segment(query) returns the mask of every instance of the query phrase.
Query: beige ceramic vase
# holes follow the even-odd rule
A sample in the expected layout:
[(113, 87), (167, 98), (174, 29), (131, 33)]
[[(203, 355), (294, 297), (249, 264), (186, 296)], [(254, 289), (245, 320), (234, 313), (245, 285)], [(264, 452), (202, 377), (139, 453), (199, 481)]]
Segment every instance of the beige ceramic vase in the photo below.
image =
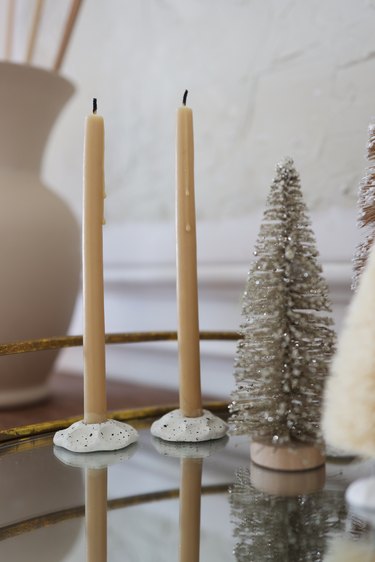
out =
[[(80, 263), (80, 232), (74, 216), (63, 200), (44, 185), (40, 178), (43, 155), (50, 131), (65, 104), (75, 91), (70, 82), (57, 74), (38, 68), (14, 63), (0, 63), (0, 340), (0, 344), (11, 341), (64, 335), (68, 329), (79, 283)], [(47, 380), (58, 351), (47, 351), (0, 357), (0, 407), (8, 407), (38, 401), (48, 394)]]

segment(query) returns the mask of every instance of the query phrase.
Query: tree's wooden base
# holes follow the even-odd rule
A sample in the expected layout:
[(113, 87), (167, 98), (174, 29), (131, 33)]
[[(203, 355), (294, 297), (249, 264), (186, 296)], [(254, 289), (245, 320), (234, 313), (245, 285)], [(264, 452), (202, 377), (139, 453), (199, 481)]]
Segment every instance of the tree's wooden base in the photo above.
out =
[(251, 481), (254, 487), (261, 491), (271, 495), (290, 497), (313, 493), (323, 489), (325, 482), (325, 466), (310, 470), (296, 471), (280, 471), (270, 470), (251, 463)]
[(315, 446), (301, 443), (296, 443), (285, 445), (280, 445), (276, 446), (255, 441), (253, 441), (250, 446), (251, 459), (253, 463), (265, 468), (282, 471), (303, 471), (317, 468), (325, 464), (325, 457), (321, 451)]

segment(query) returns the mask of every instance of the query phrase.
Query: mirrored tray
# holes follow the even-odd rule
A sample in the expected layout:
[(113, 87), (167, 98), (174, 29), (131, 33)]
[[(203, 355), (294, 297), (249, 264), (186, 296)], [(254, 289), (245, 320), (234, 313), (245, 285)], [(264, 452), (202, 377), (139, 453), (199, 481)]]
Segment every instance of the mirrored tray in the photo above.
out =
[[(105, 459), (86, 454), (86, 461), (81, 461), (78, 455), (64, 455), (63, 450), (54, 450), (47, 424), (40, 435), (35, 428), (23, 429), (23, 437), (7, 436), (9, 440), (0, 446), (0, 560), (10, 562), (82, 562), (126, 561), (131, 562), (187, 562), (278, 561), (327, 561), (341, 560), (344, 551), (349, 560), (372, 560), (375, 556), (373, 532), (369, 524), (346, 510), (344, 492), (348, 484), (357, 477), (374, 473), (374, 462), (355, 459), (329, 459), (325, 469), (291, 474), (261, 469), (250, 463), (248, 437), (231, 437), (207, 448), (166, 445), (150, 436), (149, 424), (163, 412), (163, 408), (118, 413), (140, 431), (139, 444)], [(215, 410), (225, 416), (225, 407), (216, 404)]]

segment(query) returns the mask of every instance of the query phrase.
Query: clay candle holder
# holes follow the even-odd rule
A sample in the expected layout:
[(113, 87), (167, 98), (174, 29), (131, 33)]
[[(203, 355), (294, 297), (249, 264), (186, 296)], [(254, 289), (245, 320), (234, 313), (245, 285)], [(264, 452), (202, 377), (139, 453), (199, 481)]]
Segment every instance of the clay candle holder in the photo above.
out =
[(356, 480), (350, 484), (346, 491), (345, 496), (346, 501), (350, 506), (352, 512), (360, 517), (365, 521), (369, 522), (373, 526), (375, 526), (375, 476), (368, 476), (370, 477), (361, 478)]
[(76, 422), (64, 430), (58, 431), (54, 436), (53, 441), (56, 446), (61, 447), (75, 453), (91, 453), (99, 451), (115, 451), (127, 447), (138, 440), (138, 434), (136, 430), (127, 424), (116, 420), (108, 419), (101, 423), (91, 424), (87, 423), (83, 420)]
[(227, 429), (227, 424), (218, 417), (207, 410), (202, 410), (202, 415), (195, 417), (188, 417), (184, 415), (181, 409), (176, 409), (166, 414), (160, 419), (154, 422), (151, 427), (151, 434), (155, 437), (168, 441), (175, 442), (201, 442), (219, 439), (226, 435)]

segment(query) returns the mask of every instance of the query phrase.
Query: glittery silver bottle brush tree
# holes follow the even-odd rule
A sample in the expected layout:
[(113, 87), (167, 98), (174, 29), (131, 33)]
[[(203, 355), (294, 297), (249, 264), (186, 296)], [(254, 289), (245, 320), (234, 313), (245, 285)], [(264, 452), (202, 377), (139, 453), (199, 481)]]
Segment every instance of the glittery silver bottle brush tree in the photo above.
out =
[[(234, 372), (236, 383), (230, 406), (230, 426), (233, 433), (250, 435), (253, 441), (274, 446), (311, 445), (319, 444), (321, 440), (320, 424), (322, 391), (335, 343), (327, 285), (323, 277), (314, 236), (302, 196), (299, 176), (291, 159), (286, 159), (276, 167), (276, 174), (270, 190), (254, 254), (255, 258), (249, 272), (243, 299), (241, 334), (237, 349)], [(303, 459), (303, 466), (311, 468), (323, 463), (318, 454), (314, 459)], [(298, 469), (298, 467), (280, 466), (285, 469)]]
[(369, 251), (375, 239), (375, 122), (369, 126), (369, 138), (367, 146), (367, 157), (368, 165), (366, 169), (365, 174), (359, 185), (358, 204), (358, 218), (357, 223), (359, 228), (364, 230), (362, 239), (358, 245), (353, 260), (353, 279), (352, 288), (356, 290), (358, 283), (359, 277), (366, 263)]

